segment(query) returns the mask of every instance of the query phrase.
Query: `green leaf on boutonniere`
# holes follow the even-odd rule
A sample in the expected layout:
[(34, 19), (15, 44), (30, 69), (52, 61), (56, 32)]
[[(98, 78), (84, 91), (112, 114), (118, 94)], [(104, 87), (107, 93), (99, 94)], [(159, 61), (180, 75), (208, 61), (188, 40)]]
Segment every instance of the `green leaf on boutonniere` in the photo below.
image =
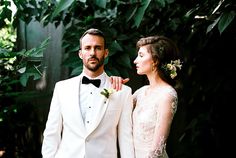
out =
[(104, 88), (103, 91), (99, 92), (107, 98), (109, 98), (109, 97), (114, 91), (114, 89), (108, 89)]

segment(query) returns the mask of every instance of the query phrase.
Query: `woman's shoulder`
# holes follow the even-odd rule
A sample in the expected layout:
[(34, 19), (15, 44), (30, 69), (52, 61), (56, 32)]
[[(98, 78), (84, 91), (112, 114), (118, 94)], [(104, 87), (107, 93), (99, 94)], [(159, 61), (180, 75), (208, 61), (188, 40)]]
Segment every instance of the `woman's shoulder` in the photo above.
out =
[(163, 100), (168, 100), (172, 101), (177, 102), (178, 98), (177, 91), (171, 86), (167, 86), (160, 91), (160, 96), (161, 96)]
[(171, 86), (170, 85), (163, 87), (160, 91), (164, 93), (162, 94), (169, 94), (175, 97), (177, 97), (177, 91)]
[(144, 91), (148, 86), (149, 85), (145, 85), (137, 89), (134, 93), (134, 95), (136, 95)]

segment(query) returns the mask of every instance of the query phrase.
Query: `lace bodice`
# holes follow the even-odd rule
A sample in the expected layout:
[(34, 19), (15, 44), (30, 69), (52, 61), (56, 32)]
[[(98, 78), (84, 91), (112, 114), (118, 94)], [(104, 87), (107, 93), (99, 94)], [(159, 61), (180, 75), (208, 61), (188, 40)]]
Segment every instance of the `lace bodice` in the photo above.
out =
[(134, 103), (135, 108), (133, 114), (133, 126), (134, 134), (133, 132), (136, 158), (168, 158), (165, 148), (167, 139), (172, 121), (174, 115), (177, 109), (177, 94), (175, 90), (170, 86), (166, 86), (161, 88), (157, 88), (151, 95), (146, 95), (146, 91), (149, 86), (144, 86), (136, 91), (133, 96), (134, 96)]

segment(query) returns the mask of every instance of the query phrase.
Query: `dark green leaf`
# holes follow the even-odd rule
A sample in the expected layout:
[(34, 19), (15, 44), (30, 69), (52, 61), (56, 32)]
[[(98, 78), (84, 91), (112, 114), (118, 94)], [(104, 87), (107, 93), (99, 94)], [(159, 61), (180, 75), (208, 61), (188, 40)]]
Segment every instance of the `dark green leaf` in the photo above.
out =
[(140, 24), (143, 18), (145, 12), (148, 6), (151, 1), (152, 0), (144, 0), (142, 3), (141, 7), (139, 8), (138, 9), (135, 15), (135, 20), (134, 18), (135, 24), (136, 25), (134, 26), (139, 27)]
[(236, 12), (235, 14), (235, 11), (230, 11), (232, 12), (224, 12), (219, 21), (218, 25), (218, 29), (221, 34), (228, 26), (233, 20), (235, 16)]
[(138, 8), (137, 4), (136, 6), (130, 8), (127, 12), (125, 18), (126, 16), (126, 21), (128, 22), (135, 14)]
[(118, 58), (116, 59), (117, 63), (118, 63), (123, 66), (127, 68), (132, 68), (130, 59), (128, 54), (123, 54)]
[(109, 48), (109, 56), (111, 56), (115, 54), (116, 54), (117, 51), (123, 51), (123, 50), (119, 43), (115, 40), (115, 41), (112, 42)]
[(73, 0), (60, 0), (55, 10), (52, 15), (53, 15), (53, 17), (57, 16), (60, 12), (66, 10), (69, 6), (70, 8), (71, 4), (75, 1)]
[(156, 0), (159, 7), (161, 8), (165, 7), (166, 1), (164, 0)]
[(71, 75), (73, 76), (78, 75), (82, 72), (83, 68), (83, 66), (81, 65), (77, 67), (72, 70)]
[(210, 24), (207, 28), (207, 29), (206, 33), (210, 32), (217, 24), (220, 19), (220, 17), (219, 17), (215, 20), (214, 21), (211, 25)]
[(29, 77), (28, 74), (24, 73), (25, 74), (21, 75), (20, 80), (21, 85), (25, 87), (26, 87), (27, 82)]
[(97, 5), (102, 8), (106, 8), (106, 6), (107, 0), (96, 0), (95, 3)]

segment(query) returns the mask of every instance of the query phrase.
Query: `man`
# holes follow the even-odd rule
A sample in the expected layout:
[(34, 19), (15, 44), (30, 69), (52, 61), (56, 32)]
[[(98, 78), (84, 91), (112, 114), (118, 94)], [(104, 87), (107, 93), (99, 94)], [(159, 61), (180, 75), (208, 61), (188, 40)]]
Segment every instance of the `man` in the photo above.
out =
[[(82, 36), (80, 40), (80, 47), (79, 56), (83, 62), (83, 72), (78, 76), (56, 83), (50, 107), (48, 118), (46, 125), (42, 147), (42, 152), (43, 158), (117, 158), (118, 149), (117, 144), (119, 145), (119, 151), (121, 158), (134, 158), (134, 152), (132, 134), (132, 121), (131, 116), (133, 103), (132, 99), (131, 88), (125, 85), (122, 85), (122, 90), (116, 91), (110, 91), (112, 88), (111, 80), (104, 71), (104, 61), (108, 54), (105, 38), (102, 32), (97, 29), (88, 29)], [(98, 80), (98, 84), (93, 85), (89, 80)]]

